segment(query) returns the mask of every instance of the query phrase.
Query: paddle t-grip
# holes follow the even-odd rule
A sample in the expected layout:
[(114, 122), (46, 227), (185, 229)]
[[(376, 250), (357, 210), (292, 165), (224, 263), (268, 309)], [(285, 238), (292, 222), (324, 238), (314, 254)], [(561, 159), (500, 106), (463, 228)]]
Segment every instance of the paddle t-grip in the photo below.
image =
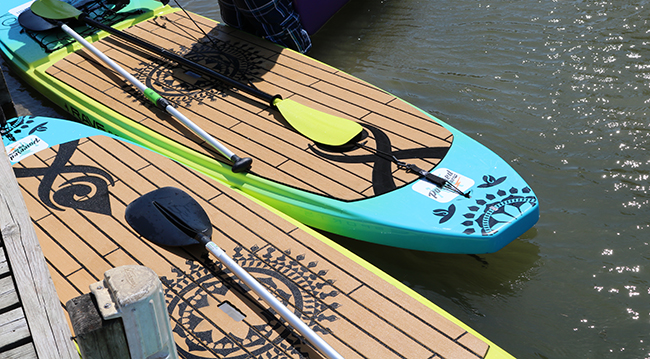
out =
[(230, 158), (233, 163), (232, 168), (232, 172), (236, 173), (247, 172), (250, 168), (252, 165), (252, 159), (248, 157), (242, 158), (236, 155), (234, 155)]

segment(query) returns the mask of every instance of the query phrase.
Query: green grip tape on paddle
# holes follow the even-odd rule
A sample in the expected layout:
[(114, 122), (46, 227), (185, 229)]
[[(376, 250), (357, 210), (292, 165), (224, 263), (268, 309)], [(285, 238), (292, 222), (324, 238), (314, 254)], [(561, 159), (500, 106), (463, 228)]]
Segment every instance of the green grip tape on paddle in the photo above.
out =
[(153, 104), (158, 105), (158, 103), (159, 99), (163, 96), (161, 96), (153, 90), (149, 88), (147, 88), (146, 90), (145, 88), (144, 94)]
[(144, 92), (145, 96), (155, 105), (159, 108), (166, 111), (168, 106), (172, 105), (171, 104), (168, 100), (164, 98), (153, 90), (149, 88), (146, 88)]

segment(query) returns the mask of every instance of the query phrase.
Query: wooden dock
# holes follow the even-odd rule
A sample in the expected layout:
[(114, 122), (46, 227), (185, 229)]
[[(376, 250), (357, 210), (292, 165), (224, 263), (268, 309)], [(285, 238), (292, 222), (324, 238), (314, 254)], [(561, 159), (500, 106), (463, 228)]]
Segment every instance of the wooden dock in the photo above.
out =
[(70, 338), (72, 336), (51, 278), (30, 218), (7, 156), (4, 150), (0, 152), (0, 224), (1, 231), (0, 250), (0, 358), (79, 358)]
[[(78, 358), (78, 354), (70, 337), (72, 336), (62, 307), (56, 292), (24, 201), (4, 148), (0, 153), (0, 227), (1, 231), (0, 240), (0, 358), (5, 359), (19, 358), (23, 359), (36, 358)], [(0, 105), (4, 110), (2, 116), (12, 117), (16, 115), (3, 75), (0, 81)]]

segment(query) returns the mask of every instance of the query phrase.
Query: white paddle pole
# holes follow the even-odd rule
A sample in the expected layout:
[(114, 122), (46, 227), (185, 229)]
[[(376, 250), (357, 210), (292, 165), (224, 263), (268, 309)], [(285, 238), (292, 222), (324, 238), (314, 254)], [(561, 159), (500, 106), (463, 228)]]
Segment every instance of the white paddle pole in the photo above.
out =
[(71, 28), (65, 24), (61, 23), (60, 28), (90, 51), (140, 90), (146, 97), (156, 105), (163, 108), (168, 113), (179, 120), (192, 131), (207, 142), (233, 162), (232, 168), (233, 172), (241, 172), (246, 171), (250, 168), (252, 160), (249, 158), (240, 158), (205, 131), (178, 111), (165, 99), (158, 94), (153, 90), (147, 87), (133, 76), (87, 41)]
[(268, 304), (283, 318), (323, 354), (330, 359), (343, 359), (342, 356), (283, 304), (254, 278), (225, 253), (220, 247), (204, 235), (198, 240), (231, 271)]

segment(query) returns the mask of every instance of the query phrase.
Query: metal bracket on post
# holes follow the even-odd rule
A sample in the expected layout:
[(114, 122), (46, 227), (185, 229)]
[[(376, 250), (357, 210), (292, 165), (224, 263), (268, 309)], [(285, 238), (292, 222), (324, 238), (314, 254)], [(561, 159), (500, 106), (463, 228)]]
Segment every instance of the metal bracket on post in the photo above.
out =
[(155, 272), (147, 267), (131, 265), (114, 268), (105, 272), (104, 280), (91, 286), (91, 292), (95, 295), (100, 311), (106, 320), (113, 319), (118, 317), (122, 319), (127, 340), (132, 359), (140, 358), (147, 359), (178, 359), (161, 283)]
[[(82, 325), (76, 325), (89, 316), (101, 317), (102, 322), (110, 323), (116, 320), (123, 325), (123, 332), (131, 359), (178, 359), (169, 317), (160, 280), (153, 270), (142, 266), (130, 265), (111, 269), (105, 272), (103, 280), (91, 285), (90, 289), (96, 303), (95, 313), (88, 315), (88, 309), (75, 309), (83, 307), (79, 304), (84, 296), (74, 298), (66, 304), (71, 317), (72, 323), (79, 340), (82, 357), (87, 358), (98, 358), (111, 357), (104, 353), (85, 353), (85, 351), (96, 351), (101, 347), (100, 351), (114, 351), (113, 346), (100, 329), (87, 330), (83, 333), (77, 333), (77, 326), (81, 329)], [(93, 332), (91, 336), (85, 332)]]

